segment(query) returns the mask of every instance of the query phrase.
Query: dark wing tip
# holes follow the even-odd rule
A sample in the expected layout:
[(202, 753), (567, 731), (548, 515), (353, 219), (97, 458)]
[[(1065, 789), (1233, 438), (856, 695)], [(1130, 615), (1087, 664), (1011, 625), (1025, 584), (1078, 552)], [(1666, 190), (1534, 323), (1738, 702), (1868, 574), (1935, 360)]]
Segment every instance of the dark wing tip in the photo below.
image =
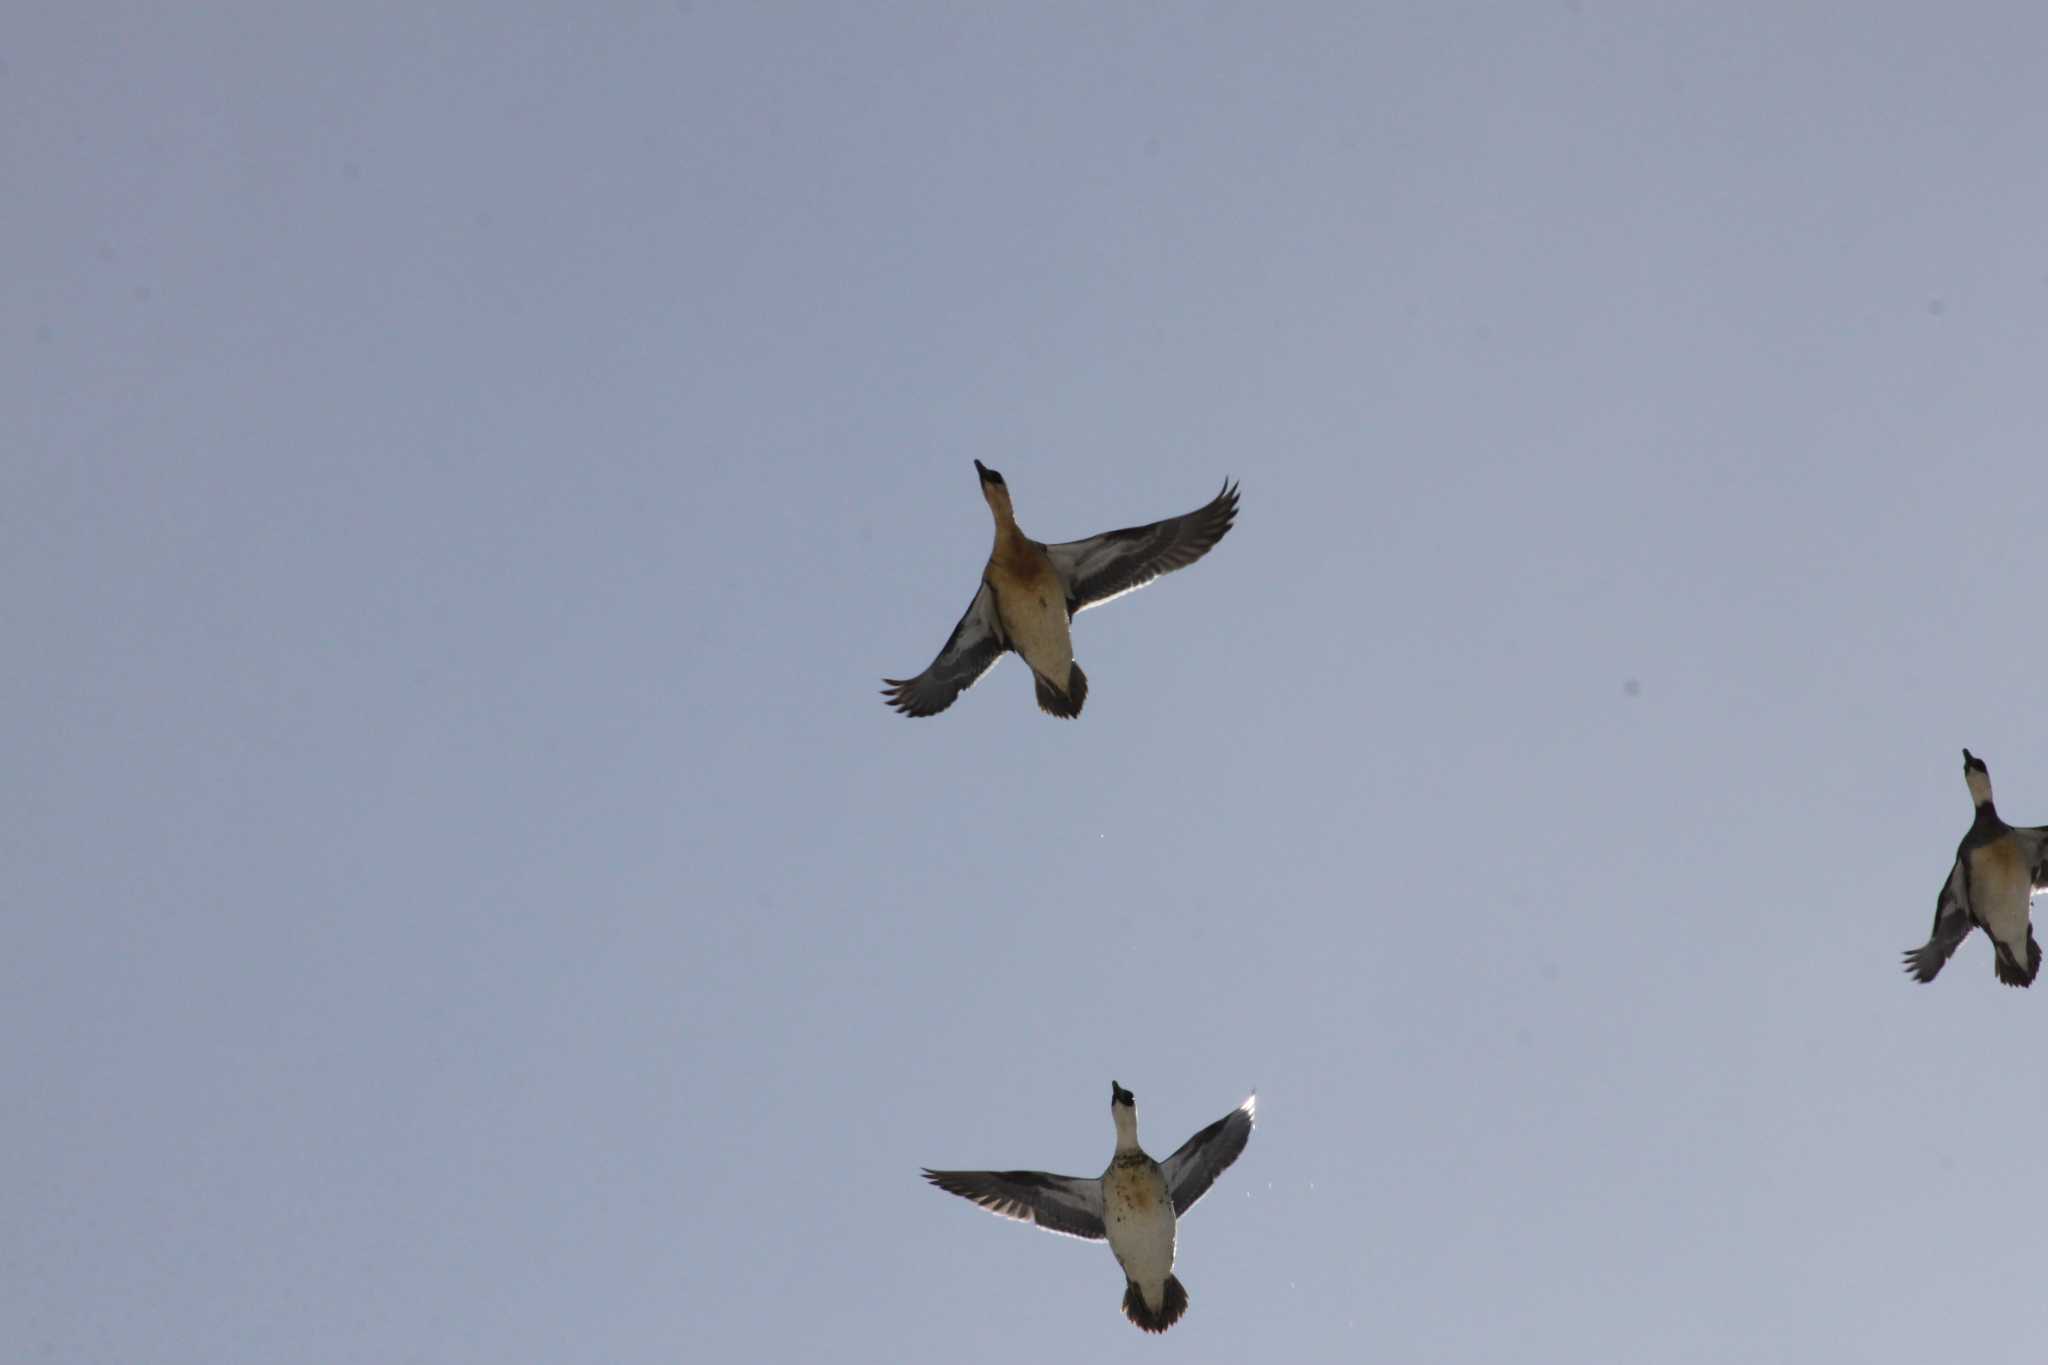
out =
[[(1155, 552), (1156, 557), (1148, 567), (1150, 577), (1187, 567), (1201, 559), (1233, 528), (1238, 509), (1238, 488), (1227, 478), (1222, 491), (1206, 505), (1179, 518), (1170, 519), (1161, 525), (1177, 525), (1180, 537)], [(1141, 533), (1153, 532), (1157, 527), (1135, 528)]]
[(986, 1207), (987, 1191), (975, 1188), (975, 1183), (966, 1178), (979, 1173), (924, 1168), (921, 1173), (927, 1181), (946, 1192), (954, 1194)]
[(983, 1209), (1004, 1218), (1026, 1222), (1042, 1222), (1037, 1212), (1011, 1192), (999, 1188), (1002, 1182), (1031, 1186), (1042, 1184), (1042, 1180), (1020, 1178), (1035, 1175), (1027, 1172), (1006, 1173), (932, 1170), (927, 1168), (923, 1172), (924, 1177), (939, 1189), (965, 1199)]
[(1212, 502), (1197, 514), (1199, 520), (1194, 540), (1199, 546), (1192, 557), (1199, 558), (1212, 548), (1233, 528), (1239, 509), (1239, 487), (1227, 478), (1223, 488)]
[(937, 714), (947, 708), (954, 698), (948, 697), (935, 705), (920, 697), (915, 690), (922, 679), (897, 680), (884, 678), (885, 687), (881, 692), (888, 705), (907, 717), (920, 718)]

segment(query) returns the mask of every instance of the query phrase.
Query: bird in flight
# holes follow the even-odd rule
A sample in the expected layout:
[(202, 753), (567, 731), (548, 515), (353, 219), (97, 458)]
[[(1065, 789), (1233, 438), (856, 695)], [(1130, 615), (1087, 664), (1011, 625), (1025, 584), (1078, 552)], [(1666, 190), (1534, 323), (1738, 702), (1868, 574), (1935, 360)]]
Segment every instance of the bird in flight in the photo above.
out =
[(1162, 1333), (1181, 1317), (1187, 1306), (1187, 1292), (1174, 1274), (1177, 1222), (1244, 1150), (1254, 1125), (1256, 1094), (1247, 1098), (1237, 1109), (1199, 1131), (1163, 1162), (1155, 1161), (1139, 1146), (1134, 1095), (1113, 1081), (1111, 1112), (1117, 1137), (1111, 1163), (1100, 1178), (1081, 1178), (1034, 1171), (923, 1171), (925, 1179), (994, 1213), (1076, 1238), (1107, 1240), (1128, 1282), (1121, 1307), (1129, 1320), (1146, 1332)]
[(995, 519), (995, 543), (974, 598), (932, 664), (915, 678), (884, 680), (887, 703), (909, 717), (932, 716), (946, 709), (1007, 651), (1015, 651), (1033, 671), (1038, 707), (1057, 718), (1077, 718), (1087, 695), (1088, 680), (1074, 658), (1069, 627), (1074, 614), (1146, 585), (1161, 575), (1190, 565), (1207, 553), (1231, 528), (1238, 507), (1238, 488), (1227, 480), (1217, 498), (1188, 514), (1070, 542), (1049, 545), (1032, 540), (1018, 527), (1004, 476), (975, 459), (981, 490)]
[(1920, 982), (1931, 982), (1961, 942), (1975, 928), (1983, 927), (1994, 946), (1994, 971), (1999, 981), (2010, 986), (2030, 987), (2041, 967), (2042, 953), (2029, 924), (2031, 900), (2036, 889), (2048, 889), (2048, 827), (2013, 827), (2002, 821), (1995, 808), (1988, 766), (1966, 748), (1963, 752), (1965, 778), (1975, 806), (1975, 819), (1959, 845), (1950, 873), (1939, 894), (1931, 938), (1925, 945), (1905, 953), (1906, 970)]

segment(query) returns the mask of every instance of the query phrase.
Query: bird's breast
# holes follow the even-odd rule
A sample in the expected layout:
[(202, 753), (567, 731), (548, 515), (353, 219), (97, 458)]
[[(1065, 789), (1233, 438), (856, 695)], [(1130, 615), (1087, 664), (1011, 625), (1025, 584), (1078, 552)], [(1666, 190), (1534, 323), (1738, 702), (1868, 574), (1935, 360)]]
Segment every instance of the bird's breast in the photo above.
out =
[(1130, 1215), (1145, 1215), (1165, 1205), (1166, 1191), (1163, 1174), (1155, 1162), (1114, 1164), (1109, 1175), (1106, 1202)]
[(1073, 656), (1065, 590), (1044, 548), (1019, 536), (1000, 541), (987, 569), (1005, 636), (1035, 669), (1064, 687)]
[(1064, 593), (1060, 586), (1058, 576), (1044, 547), (1018, 534), (1000, 539), (990, 560), (989, 572), (1000, 590), (1036, 596), (1042, 593), (1050, 600), (1054, 595), (1064, 604)]

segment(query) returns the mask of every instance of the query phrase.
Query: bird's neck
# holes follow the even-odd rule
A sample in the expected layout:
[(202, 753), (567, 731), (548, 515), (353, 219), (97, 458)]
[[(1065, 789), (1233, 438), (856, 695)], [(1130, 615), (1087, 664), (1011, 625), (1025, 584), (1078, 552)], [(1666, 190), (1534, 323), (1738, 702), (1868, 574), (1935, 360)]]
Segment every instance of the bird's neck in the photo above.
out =
[(1012, 531), (1016, 529), (1013, 507), (1006, 487), (991, 484), (983, 486), (983, 493), (994, 518), (999, 538), (1006, 529)]
[(1118, 1153), (1130, 1152), (1140, 1150), (1137, 1135), (1137, 1121), (1134, 1107), (1116, 1106), (1112, 1111), (1116, 1129), (1116, 1149)]

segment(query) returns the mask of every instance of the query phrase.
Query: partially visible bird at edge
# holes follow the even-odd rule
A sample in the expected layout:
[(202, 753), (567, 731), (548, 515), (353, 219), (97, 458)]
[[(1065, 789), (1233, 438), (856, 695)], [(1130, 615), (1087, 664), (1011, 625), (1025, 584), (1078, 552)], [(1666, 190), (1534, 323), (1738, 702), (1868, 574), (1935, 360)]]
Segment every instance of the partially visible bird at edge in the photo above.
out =
[(1975, 819), (1962, 840), (1939, 895), (1931, 937), (1925, 945), (1905, 953), (1905, 970), (1920, 982), (1931, 982), (1972, 929), (1983, 928), (1993, 944), (1995, 976), (2002, 984), (2020, 987), (2031, 986), (2039, 971), (2043, 955), (2030, 926), (2031, 899), (2037, 890), (2048, 889), (2048, 827), (2012, 827), (1997, 814), (1987, 764), (1964, 748), (1964, 776), (1975, 807)]

